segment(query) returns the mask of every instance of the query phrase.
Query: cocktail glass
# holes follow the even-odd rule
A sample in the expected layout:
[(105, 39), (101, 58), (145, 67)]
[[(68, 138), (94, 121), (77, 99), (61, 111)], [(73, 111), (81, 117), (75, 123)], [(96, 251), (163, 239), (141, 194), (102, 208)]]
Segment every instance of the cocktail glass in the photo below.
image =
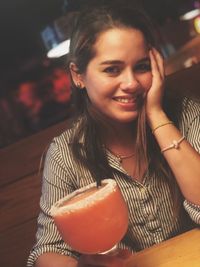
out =
[(128, 211), (126, 203), (115, 180), (111, 179), (105, 179), (97, 189), (96, 182), (77, 190), (63, 198), (54, 204), (51, 209), (51, 214), (60, 233), (64, 241), (75, 250), (84, 254), (97, 254), (106, 252), (110, 250), (122, 239), (126, 232), (128, 227)]

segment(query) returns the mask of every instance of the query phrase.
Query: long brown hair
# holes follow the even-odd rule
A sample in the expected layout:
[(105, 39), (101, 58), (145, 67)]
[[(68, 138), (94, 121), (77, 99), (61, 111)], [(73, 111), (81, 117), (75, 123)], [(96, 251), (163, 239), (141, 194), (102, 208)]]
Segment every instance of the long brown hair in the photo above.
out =
[[(68, 57), (68, 67), (72, 61), (77, 67), (78, 73), (83, 74), (86, 70), (87, 66), (91, 59), (95, 56), (94, 45), (99, 35), (105, 31), (114, 28), (132, 28), (140, 30), (143, 34), (149, 47), (158, 47), (155, 36), (152, 23), (146, 15), (140, 10), (122, 5), (114, 6), (101, 7), (84, 10), (75, 21), (74, 30), (71, 37), (70, 50)], [(107, 177), (113, 178), (112, 168), (109, 166), (102, 137), (102, 128), (106, 130), (108, 126), (91, 104), (86, 91), (76, 87), (72, 80), (72, 89), (75, 106), (77, 109), (77, 116), (79, 120), (78, 126), (75, 128), (72, 149), (75, 159), (88, 168), (99, 185), (101, 180)], [(148, 167), (150, 173), (156, 173), (159, 177), (163, 177), (168, 181), (173, 197), (176, 186), (174, 177), (160, 152), (158, 145), (153, 136), (149, 127), (146, 122), (146, 117), (145, 106), (144, 103), (141, 107), (137, 121), (136, 154), (137, 154), (136, 163), (137, 170), (140, 175), (142, 163)], [(176, 112), (170, 115), (175, 119), (174, 115), (179, 113)], [(166, 106), (169, 101), (164, 101)], [(82, 137), (84, 142), (79, 142)], [(178, 118), (174, 120), (178, 121)]]

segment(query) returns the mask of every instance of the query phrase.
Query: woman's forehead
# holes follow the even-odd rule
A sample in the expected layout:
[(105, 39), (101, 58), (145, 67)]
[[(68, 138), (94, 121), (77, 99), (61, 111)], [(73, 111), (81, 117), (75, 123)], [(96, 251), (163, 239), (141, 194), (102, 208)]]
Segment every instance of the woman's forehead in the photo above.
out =
[(134, 49), (134, 50), (138, 50), (138, 51), (142, 49), (146, 50), (147, 46), (146, 41), (142, 32), (139, 30), (132, 28), (112, 28), (101, 33), (98, 37), (95, 43), (93, 48), (95, 53), (95, 56), (107, 55), (108, 56), (117, 53), (122, 54), (130, 52)]

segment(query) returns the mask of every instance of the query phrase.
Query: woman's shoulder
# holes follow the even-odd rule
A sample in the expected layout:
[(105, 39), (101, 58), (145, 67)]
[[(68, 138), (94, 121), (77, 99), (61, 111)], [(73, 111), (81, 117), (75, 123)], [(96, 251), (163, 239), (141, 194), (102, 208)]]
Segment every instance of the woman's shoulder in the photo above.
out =
[(62, 133), (57, 136), (56, 136), (53, 138), (51, 143), (54, 143), (58, 145), (59, 146), (68, 147), (71, 143), (72, 145), (73, 140), (77, 127), (77, 126), (79, 123), (79, 121), (75, 121), (71, 123), (70, 124), (67, 128), (67, 129), (62, 132)]
[[(67, 129), (57, 136), (54, 137), (49, 144), (47, 151), (48, 155), (50, 152), (51, 156), (53, 153), (54, 155), (57, 154), (57, 155), (62, 154), (66, 154), (71, 155), (71, 148), (74, 141), (74, 138), (76, 134), (77, 128), (80, 122), (78, 121), (80, 120), (76, 120), (69, 125)], [(81, 142), (81, 141), (82, 140), (78, 141)]]
[(193, 99), (185, 97), (182, 102), (182, 110), (181, 115), (179, 120), (179, 124), (180, 128), (184, 134), (186, 137), (190, 128), (193, 131), (199, 131), (200, 109), (200, 101), (197, 99)]
[(182, 117), (191, 121), (192, 120), (199, 116), (200, 114), (200, 100), (198, 99), (194, 99), (186, 97), (184, 97), (182, 103)]
[(194, 98), (184, 97), (182, 101), (183, 106), (186, 107), (193, 107), (193, 106), (197, 108), (199, 108), (200, 104), (200, 99)]
[(58, 144), (59, 145), (64, 146), (68, 146), (72, 141), (74, 129), (72, 128), (68, 128), (59, 135), (54, 137), (52, 141), (53, 142)]

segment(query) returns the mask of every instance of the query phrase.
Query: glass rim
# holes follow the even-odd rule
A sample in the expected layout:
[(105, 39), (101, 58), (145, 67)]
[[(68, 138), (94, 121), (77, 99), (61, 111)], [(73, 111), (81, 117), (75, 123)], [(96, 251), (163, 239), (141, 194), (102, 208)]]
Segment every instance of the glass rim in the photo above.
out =
[(83, 199), (79, 200), (76, 202), (66, 205), (61, 206), (65, 202), (71, 199), (77, 195), (83, 193), (89, 189), (97, 187), (97, 183), (95, 182), (87, 185), (76, 190), (64, 197), (60, 199), (52, 205), (51, 209), (50, 210), (50, 215), (54, 217), (54, 216), (69, 212), (72, 212), (92, 205), (96, 202), (100, 200), (105, 198), (109, 193), (114, 191), (115, 189), (116, 191), (117, 184), (115, 180), (113, 179), (105, 179), (100, 182), (105, 186), (102, 187), (91, 195), (87, 196)]

